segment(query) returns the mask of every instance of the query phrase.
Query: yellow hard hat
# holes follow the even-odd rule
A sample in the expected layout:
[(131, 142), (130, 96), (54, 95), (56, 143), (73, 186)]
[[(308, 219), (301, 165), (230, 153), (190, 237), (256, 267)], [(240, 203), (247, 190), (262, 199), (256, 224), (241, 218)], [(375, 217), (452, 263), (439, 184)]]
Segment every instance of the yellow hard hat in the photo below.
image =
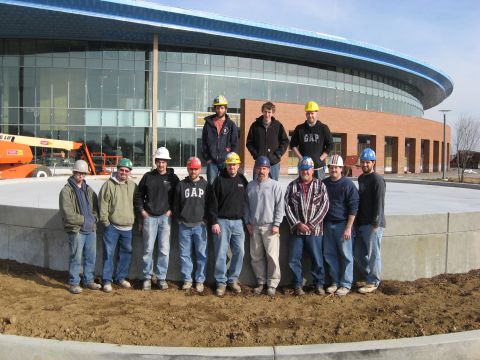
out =
[(310, 101), (306, 103), (305, 107), (305, 111), (307, 112), (311, 112), (318, 111), (319, 109), (319, 107), (317, 103), (313, 101)]
[(227, 106), (228, 104), (228, 102), (225, 96), (221, 95), (216, 96), (213, 101), (213, 106)]
[(240, 164), (241, 162), (240, 158), (238, 154), (234, 152), (230, 152), (227, 156), (225, 162), (225, 164)]

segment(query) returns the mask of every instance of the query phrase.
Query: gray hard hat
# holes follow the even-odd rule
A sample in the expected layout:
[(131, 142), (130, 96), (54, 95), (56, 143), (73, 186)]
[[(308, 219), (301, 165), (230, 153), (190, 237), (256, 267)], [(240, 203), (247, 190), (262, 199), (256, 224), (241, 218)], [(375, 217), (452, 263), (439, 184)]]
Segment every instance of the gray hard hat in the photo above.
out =
[(74, 163), (73, 170), (75, 172), (76, 172), (88, 174), (89, 172), (88, 165), (86, 161), (82, 160), (78, 160)]

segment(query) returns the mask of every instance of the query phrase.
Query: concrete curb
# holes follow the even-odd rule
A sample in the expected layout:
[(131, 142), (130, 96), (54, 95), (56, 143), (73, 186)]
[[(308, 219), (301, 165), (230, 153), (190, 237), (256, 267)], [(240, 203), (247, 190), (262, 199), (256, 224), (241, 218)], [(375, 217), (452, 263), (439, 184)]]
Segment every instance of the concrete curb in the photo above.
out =
[(480, 184), (460, 183), (447, 182), (439, 181), (423, 180), (403, 179), (385, 178), (386, 182), (395, 183), (406, 183), (410, 184), (429, 185), (446, 187), (463, 188), (471, 189), (476, 190), (480, 190)]
[(0, 335), (0, 358), (13, 360), (72, 359), (84, 359), (88, 357), (89, 360), (104, 359), (206, 359), (309, 359), (383, 359), (438, 360), (463, 359), (472, 360), (477, 359), (480, 352), (480, 330), (448, 334), (402, 339), (371, 341), (352, 343), (288, 346), (260, 347), (205, 348), (179, 347), (154, 347), (89, 343), (41, 339), (9, 335)]

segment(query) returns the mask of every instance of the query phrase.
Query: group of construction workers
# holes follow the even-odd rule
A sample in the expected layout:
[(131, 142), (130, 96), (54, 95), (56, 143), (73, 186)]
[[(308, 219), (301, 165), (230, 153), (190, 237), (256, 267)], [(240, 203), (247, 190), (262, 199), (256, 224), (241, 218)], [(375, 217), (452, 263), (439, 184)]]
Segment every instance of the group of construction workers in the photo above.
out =
[[(81, 159), (75, 162), (72, 175), (60, 193), (60, 209), (69, 245), (69, 291), (74, 294), (82, 293), (81, 283), (88, 289), (111, 292), (113, 282), (124, 288), (132, 288), (127, 278), (132, 256), (132, 229), (137, 221), (143, 240), (142, 264), (143, 290), (151, 290), (153, 286), (166, 291), (170, 249), (172, 218), (178, 222), (178, 241), (183, 289), (203, 293), (206, 279), (208, 239), (207, 233), (211, 232), (213, 245), (215, 293), (222, 298), (228, 289), (237, 294), (243, 292), (238, 280), (243, 267), (245, 233), (249, 234), (251, 263), (257, 283), (253, 289), (255, 295), (265, 294), (274, 297), (281, 278), (279, 259), (280, 251), (280, 226), (285, 215), (290, 229), (288, 263), (293, 275), (294, 294), (303, 296), (305, 282), (301, 259), (305, 250), (310, 256), (314, 292), (320, 295), (327, 293), (339, 296), (347, 295), (354, 286), (363, 294), (374, 292), (380, 284), (381, 266), (380, 246), (385, 224), (384, 208), (385, 180), (375, 172), (376, 154), (371, 148), (364, 149), (359, 157), (363, 174), (358, 177), (358, 191), (352, 181), (343, 175), (344, 166), (342, 156), (332, 155), (328, 163), (329, 177), (325, 177), (324, 166), (333, 144), (329, 127), (317, 120), (319, 106), (311, 100), (305, 105), (306, 121), (296, 127), (290, 142), (281, 122), (274, 117), (275, 105), (269, 101), (261, 106), (262, 115), (250, 126), (246, 146), (255, 161), (253, 180), (249, 181), (239, 170), (241, 162), (238, 152), (238, 128), (227, 114), (228, 102), (221, 94), (213, 100), (214, 114), (205, 118), (202, 136), (202, 153), (207, 169), (207, 180), (200, 176), (202, 164), (198, 157), (191, 157), (186, 164), (188, 175), (181, 181), (168, 165), (171, 158), (167, 148), (159, 147), (155, 154), (155, 168), (144, 174), (138, 185), (129, 178), (134, 164), (127, 158), (120, 159), (117, 169), (103, 185), (98, 196), (85, 181), (85, 175), (89, 172), (87, 163)], [(299, 159), (297, 178), (289, 183), (285, 191), (278, 181), (281, 159), (289, 146)], [(104, 225), (102, 284), (94, 282), (96, 252), (96, 222)], [(357, 281), (354, 285), (354, 258), (358, 269)], [(155, 244), (158, 255), (153, 259)]]

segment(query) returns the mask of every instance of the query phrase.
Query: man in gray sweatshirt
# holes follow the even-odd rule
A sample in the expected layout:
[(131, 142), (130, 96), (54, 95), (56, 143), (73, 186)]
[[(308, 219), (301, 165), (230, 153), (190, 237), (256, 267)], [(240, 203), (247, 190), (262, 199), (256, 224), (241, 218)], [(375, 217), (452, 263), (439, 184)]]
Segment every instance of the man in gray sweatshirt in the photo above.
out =
[(275, 295), (276, 289), (280, 281), (279, 251), (280, 245), (280, 241), (279, 228), (284, 215), (284, 201), (283, 192), (280, 184), (269, 177), (270, 167), (270, 163), (267, 157), (260, 156), (256, 159), (255, 166), (256, 179), (250, 182), (247, 187), (247, 191), (248, 203), (246, 209), (246, 217), (247, 229), (250, 236), (250, 253), (252, 261), (252, 267), (257, 280), (257, 287), (254, 288), (254, 294), (261, 295), (265, 285), (268, 287), (267, 294), (272, 297)]

